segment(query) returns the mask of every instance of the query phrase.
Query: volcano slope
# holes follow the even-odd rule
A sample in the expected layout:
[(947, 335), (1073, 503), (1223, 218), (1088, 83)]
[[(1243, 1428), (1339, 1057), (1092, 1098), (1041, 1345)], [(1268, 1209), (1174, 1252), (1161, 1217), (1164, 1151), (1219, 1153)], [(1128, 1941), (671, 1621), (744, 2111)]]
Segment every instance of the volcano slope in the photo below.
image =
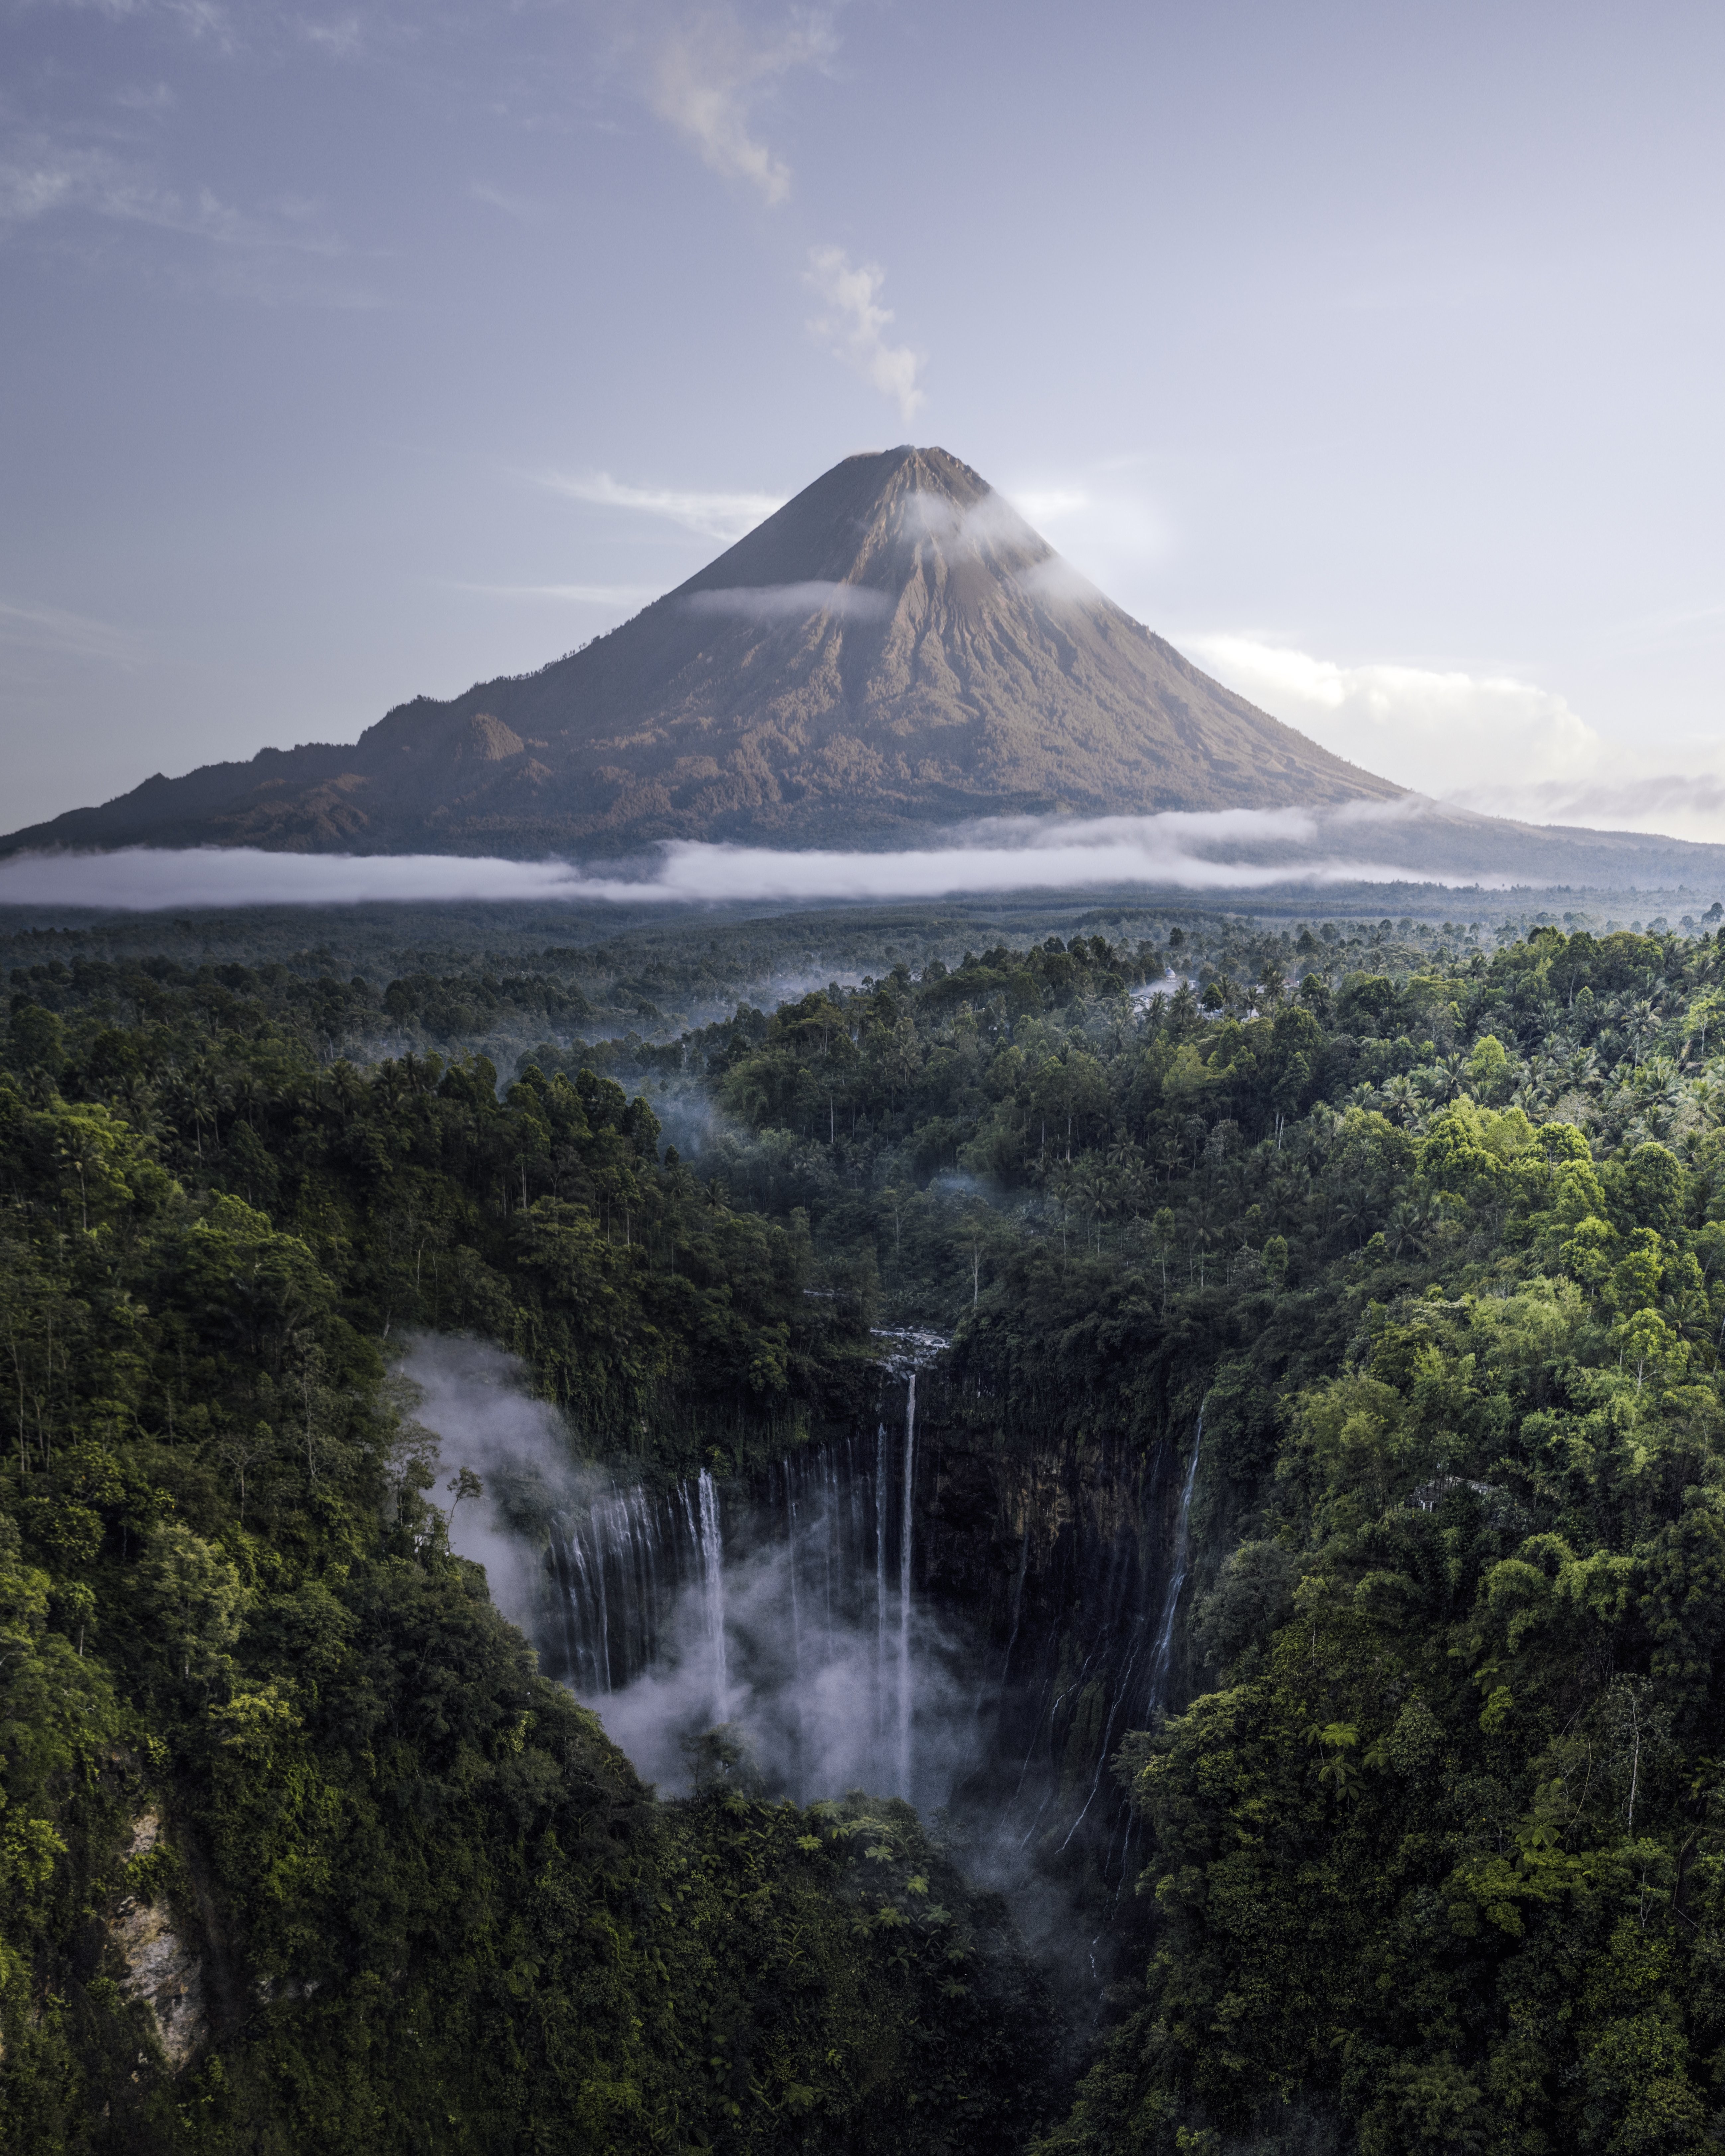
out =
[(74, 811), (0, 840), (0, 851), (53, 845), (239, 844), (298, 850), (619, 855), (660, 839), (749, 840), (781, 845), (902, 845), (937, 826), (985, 816), (1335, 806), (1402, 798), (1402, 790), (1340, 760), (1209, 678), (1082, 579), (976, 472), (941, 449), (903, 448), (846, 458), (695, 577), (586, 649), (530, 675), (495, 679), (446, 703), (424, 697), (398, 706), (351, 746), (309, 744), (146, 783), (102, 807)]

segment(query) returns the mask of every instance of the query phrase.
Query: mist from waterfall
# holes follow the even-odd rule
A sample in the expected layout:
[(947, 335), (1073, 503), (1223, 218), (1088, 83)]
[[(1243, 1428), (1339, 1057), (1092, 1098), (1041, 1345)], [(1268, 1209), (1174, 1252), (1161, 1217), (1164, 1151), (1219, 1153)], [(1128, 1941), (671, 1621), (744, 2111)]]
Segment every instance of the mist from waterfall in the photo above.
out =
[[(419, 1394), (419, 1418), (439, 1436), (444, 1469), (473, 1466), (486, 1486), (484, 1498), (452, 1510), (451, 1547), (485, 1564), (498, 1604), (533, 1636), (546, 1673), (570, 1685), (645, 1778), (671, 1794), (689, 1788), (696, 1740), (719, 1724), (743, 1745), (768, 1789), (807, 1801), (859, 1786), (927, 1807), (942, 1803), (980, 1749), (977, 1698), (957, 1680), (957, 1648), (918, 1599), (916, 1574), (916, 1360), (942, 1342), (907, 1337), (888, 1343), (887, 1371), (906, 1383), (903, 1424), (788, 1455), (753, 1487), (720, 1483), (708, 1469), (662, 1491), (627, 1485), (572, 1462), (555, 1411), (525, 1395), (520, 1363), (480, 1343), (424, 1338), (414, 1343), (402, 1368)], [(529, 1535), (545, 1553), (535, 1563)]]
[(1128, 1909), (1138, 1821), (1114, 1780), (1113, 1759), (1127, 1730), (1156, 1726), (1171, 1703), (1182, 1604), (1192, 1575), (1192, 1518), (1204, 1443), (1202, 1412), (1180, 1473), (1169, 1543), (1130, 1511), (1087, 1545), (1028, 1510), (1014, 1534), (1009, 1577), (997, 1584), (1003, 1636), (990, 1642), (985, 1604), (937, 1616), (927, 1584), (932, 1491), (920, 1440), (918, 1383), (942, 1342), (904, 1337), (883, 1340), (883, 1377), (894, 1409), (848, 1438), (798, 1448), (746, 1481), (722, 1479), (711, 1466), (657, 1486), (576, 1460), (569, 1431), (516, 1359), (475, 1341), (421, 1337), (402, 1365), (439, 1450), (439, 1502), (465, 1465), (482, 1476), (484, 1496), (450, 1509), (451, 1547), (483, 1563), (497, 1605), (533, 1639), (543, 1671), (592, 1707), (642, 1775), (667, 1796), (687, 1794), (715, 1729), (723, 1729), (726, 1773), (757, 1774), (764, 1792), (805, 1803), (855, 1789), (951, 1810), (970, 1876), (1008, 1894), (1025, 1937), (1079, 1985), (1107, 1981), (1110, 1933)]

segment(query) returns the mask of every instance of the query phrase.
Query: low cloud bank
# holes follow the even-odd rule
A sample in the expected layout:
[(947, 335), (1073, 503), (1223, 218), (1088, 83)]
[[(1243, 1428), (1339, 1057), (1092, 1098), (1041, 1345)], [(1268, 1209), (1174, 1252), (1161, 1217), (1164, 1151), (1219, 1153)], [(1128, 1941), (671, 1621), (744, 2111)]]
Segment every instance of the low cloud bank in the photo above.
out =
[[(664, 844), (656, 860), (629, 875), (593, 872), (566, 860), (518, 861), (485, 857), (281, 854), (247, 848), (38, 853), (0, 860), (0, 905), (69, 906), (131, 911), (263, 905), (562, 901), (636, 904), (911, 900), (1132, 884), (1197, 891), (1256, 888), (1280, 883), (1417, 882), (1501, 888), (1537, 880), (1394, 856), (1431, 812), (1431, 803), (1412, 798), (1330, 810), (1230, 811), (1096, 819), (997, 819), (942, 834), (942, 844), (899, 851), (789, 850), (678, 841)], [(1410, 854), (1423, 856), (1432, 842), (1429, 832)]]
[(1559, 693), (1507, 673), (1475, 673), (1400, 664), (1343, 664), (1248, 634), (1194, 635), (1181, 638), (1181, 647), (1230, 686), (1343, 757), (1461, 808), (1538, 823), (1658, 834), (1708, 844), (1725, 837), (1725, 747), (1717, 739), (1641, 737), (1633, 743), (1609, 738), (1581, 716)]

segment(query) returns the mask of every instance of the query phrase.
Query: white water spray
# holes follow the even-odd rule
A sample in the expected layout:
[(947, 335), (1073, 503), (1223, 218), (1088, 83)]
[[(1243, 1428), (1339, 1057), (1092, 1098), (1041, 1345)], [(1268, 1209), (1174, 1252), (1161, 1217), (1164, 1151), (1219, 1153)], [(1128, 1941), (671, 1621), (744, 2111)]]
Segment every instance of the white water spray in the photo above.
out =
[(1178, 1605), (1189, 1568), (1189, 1516), (1201, 1452), (1204, 1409), (1200, 1404), (1194, 1446), (1181, 1496), (1171, 1568), (1152, 1667), (1147, 1712), (1152, 1726), (1165, 1711), (1175, 1624)]
[(903, 1494), (900, 1558), (900, 1595), (897, 1703), (898, 1779), (901, 1791), (909, 1796), (911, 1784), (912, 1670), (911, 1649), (914, 1504), (914, 1457), (917, 1375), (914, 1369), (909, 1373), (903, 1472)]
[(726, 1650), (722, 1539), (716, 1486), (710, 1472), (702, 1470), (698, 1482), (703, 1602), (707, 1637), (711, 1656), (714, 1686), (715, 1720), (721, 1723), (729, 1719), (730, 1711)]
[(875, 1678), (876, 1733), (884, 1736), (886, 1729), (887, 1627), (886, 1573), (886, 1445), (884, 1422), (877, 1427), (875, 1471), (875, 1559), (876, 1630)]

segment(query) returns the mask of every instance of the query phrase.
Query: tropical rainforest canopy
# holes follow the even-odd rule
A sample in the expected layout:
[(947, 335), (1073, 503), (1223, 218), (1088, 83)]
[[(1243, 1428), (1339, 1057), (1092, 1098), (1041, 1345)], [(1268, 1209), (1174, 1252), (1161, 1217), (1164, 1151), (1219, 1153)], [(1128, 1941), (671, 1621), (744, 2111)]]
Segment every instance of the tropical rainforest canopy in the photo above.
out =
[[(535, 978), (487, 976), (483, 994), (544, 1024), (505, 1080), (460, 1038), (480, 992), (458, 968), (368, 988), (328, 965), (54, 955), (13, 968), (0, 1087), (0, 2137), (18, 2151), (1238, 2150), (1666, 2151), (1725, 2133), (1725, 1416), (1719, 1389), (1725, 1254), (1725, 948), (1708, 932), (1516, 935), (1188, 916), (903, 963), (661, 1042), (582, 1040), (583, 1009)], [(1131, 1979), (1095, 2002), (1055, 1997), (1001, 1897), (968, 1881), (953, 1824), (853, 1792), (799, 1810), (716, 1741), (682, 1801), (658, 1800), (454, 1556), (431, 1445), (389, 1370), (396, 1342), (422, 1330), (479, 1334), (520, 1354), (582, 1452), (647, 1477), (749, 1475), (870, 1411), (874, 1324), (911, 1319), (948, 1329), (953, 1413), (980, 1447), (1183, 1449), (1200, 1402), (1205, 1425), (1175, 1713), (1117, 1748), (1113, 1772), (1135, 1814)], [(413, 1045), (362, 1060), (347, 1030), (382, 1012)], [(142, 1974), (180, 1958), (182, 2012), (152, 2006)]]

